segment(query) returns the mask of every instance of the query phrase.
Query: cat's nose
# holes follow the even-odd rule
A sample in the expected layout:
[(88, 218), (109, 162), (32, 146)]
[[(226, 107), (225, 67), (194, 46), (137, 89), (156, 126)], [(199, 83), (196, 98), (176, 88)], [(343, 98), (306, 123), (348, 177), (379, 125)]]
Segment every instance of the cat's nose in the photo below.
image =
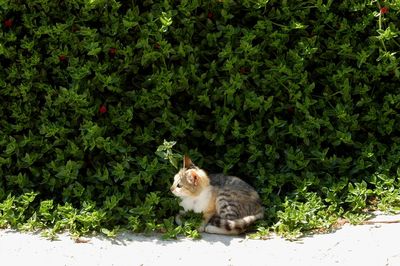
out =
[(174, 191), (174, 187), (170, 187), (170, 191), (173, 192)]

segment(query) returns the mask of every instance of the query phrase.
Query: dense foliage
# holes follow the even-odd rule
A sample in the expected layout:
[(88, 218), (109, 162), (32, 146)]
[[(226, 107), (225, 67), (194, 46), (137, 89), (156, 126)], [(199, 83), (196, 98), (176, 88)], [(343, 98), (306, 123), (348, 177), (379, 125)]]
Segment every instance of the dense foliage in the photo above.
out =
[(1, 31), (0, 38), (0, 227), (11, 226), (26, 229), (44, 228), (69, 229), (80, 234), (99, 229), (111, 236), (111, 229), (121, 226), (136, 230), (167, 230), (171, 236), (182, 231), (196, 234), (189, 228), (174, 229), (171, 218), (179, 206), (168, 190), (175, 170), (167, 159), (176, 164), (180, 154), (189, 153), (197, 164), (213, 172), (224, 172), (240, 176), (257, 188), (267, 209), (266, 219), (259, 232), (271, 226), (279, 233), (296, 232), (331, 226), (339, 216), (351, 217), (371, 204), (386, 209), (399, 205), (400, 115), (399, 66), (399, 19), (400, 1), (328, 0), (301, 1), (261, 0), (147, 0), (141, 1), (89, 0), (0, 0)]

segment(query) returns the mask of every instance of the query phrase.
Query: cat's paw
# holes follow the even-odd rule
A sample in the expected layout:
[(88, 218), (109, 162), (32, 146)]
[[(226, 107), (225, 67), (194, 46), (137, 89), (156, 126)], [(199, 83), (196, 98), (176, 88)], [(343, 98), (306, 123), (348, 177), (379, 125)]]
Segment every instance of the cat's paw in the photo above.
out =
[(204, 232), (206, 233), (213, 234), (230, 235), (234, 235), (238, 234), (238, 231), (236, 230), (225, 230), (227, 229), (217, 227), (213, 225), (207, 225)]
[(177, 225), (181, 226), (183, 223), (181, 219), (181, 215), (179, 214), (178, 213), (175, 217), (175, 221)]
[(197, 230), (199, 232), (205, 232), (206, 230), (206, 226), (204, 225), (202, 225), (198, 227)]
[(206, 227), (209, 225), (203, 221), (199, 227), (197, 229), (198, 232), (206, 232)]

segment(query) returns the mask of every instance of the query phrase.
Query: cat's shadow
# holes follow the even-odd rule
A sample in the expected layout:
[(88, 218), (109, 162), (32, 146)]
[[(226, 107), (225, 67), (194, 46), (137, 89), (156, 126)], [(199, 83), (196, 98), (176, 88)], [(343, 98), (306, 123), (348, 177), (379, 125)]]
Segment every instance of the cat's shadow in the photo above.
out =
[(232, 236), (202, 233), (200, 239), (192, 239), (182, 236), (175, 239), (163, 239), (163, 235), (160, 233), (145, 234), (141, 233), (134, 233), (127, 231), (120, 232), (114, 237), (109, 237), (97, 234), (81, 236), (76, 238), (72, 236), (67, 232), (61, 234), (52, 239), (42, 235), (42, 231), (22, 232), (12, 229), (5, 229), (1, 231), (4, 234), (25, 234), (46, 240), (57, 242), (64, 241), (71, 241), (77, 244), (98, 244), (102, 242), (107, 242), (113, 245), (124, 246), (129, 246), (135, 243), (154, 244), (154, 243), (161, 246), (185, 245), (189, 243), (197, 244), (196, 243), (202, 244), (230, 246), (233, 242), (241, 242), (246, 240), (245, 235)]
[(202, 233), (200, 239), (192, 239), (185, 237), (179, 237), (175, 239), (163, 239), (161, 234), (151, 234), (147, 235), (143, 234), (135, 234), (127, 232), (123, 232), (118, 235), (114, 238), (100, 237), (104, 241), (111, 241), (113, 244), (127, 246), (131, 242), (135, 241), (142, 242), (155, 242), (160, 245), (165, 246), (183, 243), (194, 242), (199, 242), (208, 243), (212, 245), (217, 244), (222, 244), (226, 246), (230, 246), (233, 240), (235, 242), (240, 242), (246, 240), (244, 235), (235, 236), (221, 235), (214, 234)]

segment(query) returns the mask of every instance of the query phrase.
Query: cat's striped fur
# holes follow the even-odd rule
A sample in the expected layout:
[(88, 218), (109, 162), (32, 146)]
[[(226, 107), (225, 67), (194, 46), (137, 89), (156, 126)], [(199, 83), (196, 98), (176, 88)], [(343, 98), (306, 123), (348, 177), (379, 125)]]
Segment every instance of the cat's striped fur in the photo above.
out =
[(251, 223), (258, 219), (263, 218), (264, 210), (257, 192), (248, 184), (237, 177), (229, 176), (218, 174), (208, 175), (205, 171), (194, 165), (189, 157), (185, 155), (183, 167), (175, 176), (173, 185), (171, 187), (171, 191), (182, 200), (180, 204), (186, 211), (192, 210), (198, 213), (203, 213), (203, 222), (200, 230), (210, 233), (223, 234), (239, 234), (245, 231)]

